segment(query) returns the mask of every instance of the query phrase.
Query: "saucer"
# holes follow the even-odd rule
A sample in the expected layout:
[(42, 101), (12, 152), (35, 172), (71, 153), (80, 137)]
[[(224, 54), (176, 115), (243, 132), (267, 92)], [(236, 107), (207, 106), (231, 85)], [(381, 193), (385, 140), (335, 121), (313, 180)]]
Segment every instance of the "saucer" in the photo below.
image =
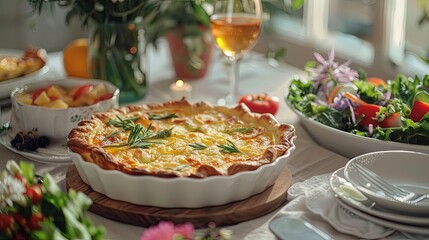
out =
[(44, 163), (52, 164), (65, 163), (71, 163), (71, 159), (67, 151), (66, 142), (58, 140), (51, 141), (47, 147), (43, 148), (39, 148), (35, 151), (20, 151), (13, 147), (10, 142), (14, 137), (19, 130), (9, 129), (8, 131), (0, 136), (0, 144), (12, 151), (24, 157), (37, 162)]
[(399, 214), (388, 210), (376, 205), (372, 207), (370, 206), (375, 204), (374, 203), (361, 194), (357, 189), (353, 189), (353, 185), (346, 180), (344, 173), (344, 168), (340, 168), (332, 174), (330, 180), (330, 184), (331, 188), (343, 204), (347, 204), (349, 208), (353, 208), (358, 211), (380, 218), (380, 221), (384, 221), (386, 220), (403, 224), (418, 226), (423, 226), (427, 229), (429, 229), (429, 221), (429, 217), (416, 216), (406, 215)]
[(349, 205), (342, 200), (338, 197), (335, 197), (336, 200), (340, 205), (342, 207), (351, 213), (362, 218), (367, 220), (385, 227), (404, 232), (416, 234), (429, 235), (429, 229), (428, 227), (418, 226), (412, 226), (395, 222), (390, 221), (380, 218), (374, 216), (361, 211)]

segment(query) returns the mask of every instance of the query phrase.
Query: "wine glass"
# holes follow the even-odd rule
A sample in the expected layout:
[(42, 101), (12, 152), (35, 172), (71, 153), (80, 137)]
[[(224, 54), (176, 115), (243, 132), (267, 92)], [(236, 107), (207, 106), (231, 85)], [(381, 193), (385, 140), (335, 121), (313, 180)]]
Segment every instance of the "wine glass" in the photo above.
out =
[(215, 2), (213, 14), (210, 19), (211, 23), (211, 31), (217, 46), (229, 60), (231, 63), (231, 67), (229, 75), (230, 87), (229, 92), (225, 98), (219, 99), (217, 103), (220, 105), (233, 105), (237, 103), (239, 91), (238, 86), (238, 61), (244, 54), (255, 46), (261, 32), (262, 18), (262, 9), (261, 0), (219, 0)]

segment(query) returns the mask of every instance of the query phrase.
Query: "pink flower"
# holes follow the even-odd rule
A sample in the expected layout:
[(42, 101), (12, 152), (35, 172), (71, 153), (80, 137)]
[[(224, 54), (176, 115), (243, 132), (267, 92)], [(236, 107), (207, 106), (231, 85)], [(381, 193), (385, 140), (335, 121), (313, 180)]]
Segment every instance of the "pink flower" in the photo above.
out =
[(191, 223), (187, 223), (180, 225), (175, 226), (172, 222), (168, 222), (162, 221), (157, 225), (151, 227), (144, 231), (140, 239), (141, 240), (164, 240), (187, 239), (193, 239), (194, 232), (194, 228)]

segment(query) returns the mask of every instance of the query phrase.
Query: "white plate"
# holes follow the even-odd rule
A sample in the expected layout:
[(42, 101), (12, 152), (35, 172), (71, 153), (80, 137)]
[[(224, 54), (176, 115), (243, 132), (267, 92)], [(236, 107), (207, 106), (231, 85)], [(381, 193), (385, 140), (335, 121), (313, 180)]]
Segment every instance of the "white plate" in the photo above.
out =
[(410, 215), (419, 215), (429, 217), (429, 199), (427, 199), (415, 204), (411, 204), (404, 202), (396, 201), (389, 197), (386, 197), (383, 192), (379, 191), (366, 181), (362, 179), (360, 172), (356, 170), (356, 165), (360, 165), (372, 171), (380, 176), (390, 183), (397, 186), (413, 191), (423, 193), (429, 193), (429, 179), (428, 175), (429, 163), (429, 154), (406, 151), (398, 151), (380, 151), (361, 155), (352, 159), (346, 164), (344, 172), (346, 179), (352, 183), (358, 189), (370, 199), (374, 201), (379, 205), (397, 212)]
[(340, 168), (331, 175), (330, 182), (331, 189), (336, 193), (336, 197), (340, 198), (343, 202), (356, 209), (371, 215), (384, 219), (404, 224), (411, 225), (426, 226), (426, 228), (429, 228), (429, 217), (410, 216), (391, 212), (376, 205), (374, 207), (370, 207), (374, 202), (366, 198), (364, 202), (359, 201), (361, 198), (354, 196), (357, 195), (362, 195), (358, 190), (354, 188), (352, 184), (345, 179), (344, 168)]
[(424, 227), (412, 226), (394, 222), (379, 218), (363, 212), (347, 204), (342, 200), (340, 198), (336, 197), (337, 202), (345, 209), (350, 212), (362, 218), (372, 222), (380, 225), (386, 227), (396, 230), (409, 233), (418, 234), (429, 235), (429, 229), (428, 227)]
[[(9, 98), (10, 95), (12, 91), (15, 87), (23, 85), (31, 82), (38, 81), (42, 79), (41, 76), (45, 74), (49, 71), (49, 68), (46, 64), (45, 66), (38, 70), (32, 73), (19, 77), (3, 81), (0, 81), (0, 99), (5, 98)], [(21, 57), (23, 54), (23, 50), (7, 49), (0, 49), (0, 56), (16, 56)]]
[(300, 121), (307, 131), (318, 144), (342, 155), (346, 157), (351, 158), (367, 153), (376, 151), (393, 150), (404, 150), (421, 152), (425, 153), (429, 153), (429, 145), (422, 145), (410, 144), (387, 141), (366, 137), (360, 136), (330, 127), (316, 121), (308, 118), (300, 112), (293, 108), (286, 99), (287, 105), (297, 114)]
[(71, 161), (70, 155), (69, 155), (65, 146), (67, 140), (61, 141), (53, 141), (45, 148), (39, 148), (35, 151), (20, 151), (14, 148), (10, 143), (11, 141), (19, 130), (15, 130), (12, 128), (5, 133), (0, 136), (0, 144), (1, 144), (10, 150), (24, 157), (37, 162), (44, 163), (54, 164), (63, 163), (70, 163)]

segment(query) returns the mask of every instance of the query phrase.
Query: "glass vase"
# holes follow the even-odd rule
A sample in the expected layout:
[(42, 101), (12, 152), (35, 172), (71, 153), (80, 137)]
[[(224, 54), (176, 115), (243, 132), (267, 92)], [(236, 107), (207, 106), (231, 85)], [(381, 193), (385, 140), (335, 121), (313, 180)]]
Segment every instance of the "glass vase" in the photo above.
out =
[(144, 98), (147, 92), (147, 74), (148, 70), (146, 64), (146, 45), (144, 29), (142, 19), (138, 18), (136, 20), (127, 22), (91, 23), (90, 27), (89, 48), (89, 65), (90, 73), (92, 78), (107, 80), (120, 89), (119, 103), (124, 103), (133, 102)]

